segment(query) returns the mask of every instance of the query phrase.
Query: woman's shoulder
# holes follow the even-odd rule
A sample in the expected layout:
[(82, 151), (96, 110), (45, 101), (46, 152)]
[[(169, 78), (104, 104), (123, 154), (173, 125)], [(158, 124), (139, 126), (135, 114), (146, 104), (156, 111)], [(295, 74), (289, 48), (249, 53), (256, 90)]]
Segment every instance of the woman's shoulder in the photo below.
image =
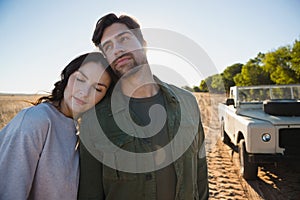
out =
[(27, 128), (34, 129), (43, 127), (47, 128), (51, 122), (52, 119), (56, 119), (53, 116), (53, 109), (50, 104), (46, 103), (42, 103), (35, 106), (33, 106), (29, 107), (22, 110), (16, 115), (10, 123), (19, 124), (21, 124), (18, 126), (26, 129)]
[(53, 109), (56, 109), (52, 107), (49, 103), (42, 103), (35, 106), (30, 107), (23, 110), (24, 114), (24, 117), (29, 118), (31, 118), (40, 122), (41, 122), (48, 119), (50, 115), (53, 115)]
[(17, 137), (23, 140), (26, 140), (26, 138), (30, 138), (34, 140), (38, 140), (42, 137), (43, 138), (39, 141), (43, 141), (43, 139), (48, 132), (50, 127), (51, 127), (52, 119), (54, 117), (50, 117), (52, 108), (48, 105), (43, 103), (38, 105), (25, 108), (18, 113), (1, 131), (1, 133), (2, 137), (7, 136), (6, 138), (15, 138)]

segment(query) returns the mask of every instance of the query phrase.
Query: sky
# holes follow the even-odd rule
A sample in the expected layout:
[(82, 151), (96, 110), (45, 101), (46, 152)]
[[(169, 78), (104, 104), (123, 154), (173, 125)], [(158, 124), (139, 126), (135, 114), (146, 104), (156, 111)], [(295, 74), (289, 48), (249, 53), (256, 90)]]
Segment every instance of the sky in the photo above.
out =
[[(186, 85), (199, 87), (200, 81), (210, 75), (223, 72), (225, 68), (236, 63), (244, 64), (250, 59), (256, 57), (259, 52), (266, 53), (274, 50), (282, 46), (292, 45), (296, 39), (300, 40), (300, 0), (294, 0), (206, 0), (171, 0), (153, 0), (149, 1), (133, 0), (119, 0), (103, 1), (99, 0), (79, 1), (54, 0), (50, 1), (16, 0), (6, 1), (0, 0), (0, 93), (42, 93), (51, 91), (55, 82), (59, 80), (60, 72), (72, 59), (83, 53), (97, 50), (91, 41), (95, 25), (99, 18), (111, 12), (118, 14), (127, 14), (136, 18), (144, 31), (150, 33), (150, 44), (154, 43), (148, 51), (149, 60), (154, 74), (165, 81), (180, 86)], [(166, 49), (160, 47), (165, 44), (173, 46)]]

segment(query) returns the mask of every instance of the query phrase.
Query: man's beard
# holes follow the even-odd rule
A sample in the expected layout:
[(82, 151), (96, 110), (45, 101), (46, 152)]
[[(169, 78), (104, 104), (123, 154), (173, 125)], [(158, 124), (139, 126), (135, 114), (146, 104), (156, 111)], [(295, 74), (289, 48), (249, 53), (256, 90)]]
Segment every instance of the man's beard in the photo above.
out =
[[(124, 56), (130, 56), (130, 58), (134, 61), (130, 63), (128, 63), (126, 64), (131, 66), (122, 66), (121, 70), (120, 71), (115, 69), (113, 70), (117, 77), (120, 78), (125, 78), (130, 76), (138, 72), (143, 65), (144, 64), (138, 64), (134, 56), (131, 52), (127, 53), (126, 53), (114, 60), (113, 63), (117, 61), (118, 59), (123, 57)], [(122, 68), (126, 69), (125, 73), (124, 71), (123, 73)]]

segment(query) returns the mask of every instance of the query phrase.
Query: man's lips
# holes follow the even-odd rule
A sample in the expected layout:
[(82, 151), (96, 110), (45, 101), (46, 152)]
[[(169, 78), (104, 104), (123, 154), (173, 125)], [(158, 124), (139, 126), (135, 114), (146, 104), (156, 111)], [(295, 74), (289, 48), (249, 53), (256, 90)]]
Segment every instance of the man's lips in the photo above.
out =
[(127, 55), (126, 55), (124, 56), (123, 56), (119, 58), (114, 61), (114, 66), (120, 66), (127, 63), (130, 58), (131, 60), (131, 56)]

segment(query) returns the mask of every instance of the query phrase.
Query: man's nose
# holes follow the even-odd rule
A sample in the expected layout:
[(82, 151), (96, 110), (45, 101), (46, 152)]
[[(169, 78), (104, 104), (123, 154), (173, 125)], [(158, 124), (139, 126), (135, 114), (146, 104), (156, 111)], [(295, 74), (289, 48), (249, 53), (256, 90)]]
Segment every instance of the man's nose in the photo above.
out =
[(115, 43), (114, 54), (115, 56), (119, 56), (123, 54), (125, 52), (125, 48), (124, 45), (123, 45), (118, 42)]

